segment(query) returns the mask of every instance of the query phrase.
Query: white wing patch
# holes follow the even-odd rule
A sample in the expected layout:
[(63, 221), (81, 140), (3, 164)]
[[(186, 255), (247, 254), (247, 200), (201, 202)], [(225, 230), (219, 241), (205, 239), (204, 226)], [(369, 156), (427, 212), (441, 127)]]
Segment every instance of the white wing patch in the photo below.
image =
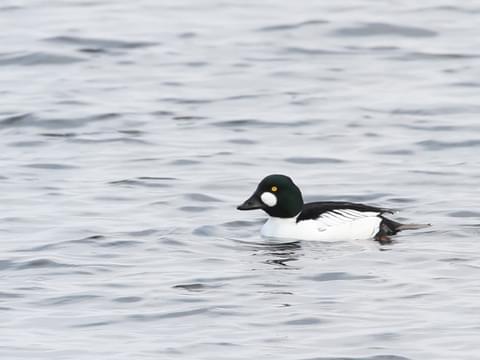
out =
[(317, 219), (305, 219), (297, 222), (296, 217), (290, 218), (282, 218), (270, 217), (266, 223), (262, 226), (262, 235), (268, 237), (320, 241), (339, 241), (361, 239), (369, 239), (373, 237), (378, 233), (382, 219), (379, 215), (382, 213), (378, 211), (363, 212), (350, 209), (340, 209), (336, 210), (330, 210), (321, 214)]
[(364, 212), (351, 209), (339, 209), (337, 210), (331, 210), (324, 213), (319, 216), (315, 221), (319, 231), (325, 231), (332, 227), (351, 224), (357, 220), (376, 217), (381, 214), (378, 212)]

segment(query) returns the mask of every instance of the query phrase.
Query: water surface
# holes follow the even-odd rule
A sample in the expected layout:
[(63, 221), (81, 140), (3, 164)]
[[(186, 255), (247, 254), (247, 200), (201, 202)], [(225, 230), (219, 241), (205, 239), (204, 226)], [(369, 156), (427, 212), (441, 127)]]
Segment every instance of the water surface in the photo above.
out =
[[(24, 1), (0, 5), (0, 101), (1, 221), (0, 356), (5, 359), (248, 359), (349, 360), (478, 359), (480, 296), (479, 124), (480, 106), (478, 71), (480, 42), (476, 25), (480, 8), (472, 3), (371, 2), (179, 1)], [(238, 212), (234, 208), (252, 192), (260, 178), (272, 172), (292, 175), (308, 199), (357, 201), (398, 209), (396, 220), (434, 224), (431, 229), (399, 234), (392, 245), (381, 246), (373, 242), (268, 244), (258, 233), (265, 216), (259, 212)]]

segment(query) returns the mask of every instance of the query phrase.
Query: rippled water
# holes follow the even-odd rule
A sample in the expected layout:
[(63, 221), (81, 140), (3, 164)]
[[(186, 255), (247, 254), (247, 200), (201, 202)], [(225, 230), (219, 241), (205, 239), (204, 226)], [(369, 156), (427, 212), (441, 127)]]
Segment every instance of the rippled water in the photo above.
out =
[[(185, 1), (49, 1), (25, 0), (0, 4), (0, 37), (1, 225), (0, 354), (2, 359), (257, 359), (339, 360), (478, 359), (480, 322), (480, 222), (479, 197), (480, 102), (478, 17), (480, 6), (474, 2), (416, 1)], [(270, 244), (258, 236), (264, 214), (234, 210), (264, 175), (274, 172), (292, 175), (309, 200), (347, 200), (397, 208), (396, 220), (433, 223), (431, 230), (401, 233), (392, 245), (380, 246), (374, 242)]]

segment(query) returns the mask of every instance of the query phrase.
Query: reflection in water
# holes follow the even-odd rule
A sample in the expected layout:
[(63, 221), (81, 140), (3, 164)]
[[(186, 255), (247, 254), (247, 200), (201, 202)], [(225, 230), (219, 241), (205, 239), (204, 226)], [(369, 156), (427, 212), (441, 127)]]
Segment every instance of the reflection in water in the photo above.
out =
[(302, 248), (300, 242), (290, 242), (292, 243), (270, 244), (265, 244), (262, 249), (258, 249), (255, 255), (264, 257), (268, 258), (264, 262), (268, 264), (279, 265), (283, 268), (289, 267), (287, 268), (296, 269), (290, 263), (298, 260), (300, 256), (304, 256), (301, 252)]
[(230, 240), (242, 246), (242, 249), (251, 252), (252, 256), (256, 256), (261, 258), (265, 258), (265, 260), (261, 260), (263, 263), (282, 266), (282, 268), (286, 268), (291, 267), (290, 262), (297, 261), (303, 254), (302, 244), (300, 241), (282, 242), (274, 242), (274, 239), (263, 239), (261, 241), (248, 241), (230, 238)]

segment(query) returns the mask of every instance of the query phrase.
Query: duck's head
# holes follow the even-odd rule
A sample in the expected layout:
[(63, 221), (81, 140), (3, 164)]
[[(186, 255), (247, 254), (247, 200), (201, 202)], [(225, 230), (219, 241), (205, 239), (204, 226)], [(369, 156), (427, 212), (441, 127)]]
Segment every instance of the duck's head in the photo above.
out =
[(286, 218), (290, 218), (296, 216), (301, 212), (303, 205), (303, 200), (301, 192), (297, 186), (293, 183), (292, 179), (284, 175), (273, 174), (266, 177), (260, 182), (256, 190), (251, 197), (247, 199), (244, 203), (237, 207), (238, 210), (247, 210), (262, 209), (268, 214), (273, 217)]

